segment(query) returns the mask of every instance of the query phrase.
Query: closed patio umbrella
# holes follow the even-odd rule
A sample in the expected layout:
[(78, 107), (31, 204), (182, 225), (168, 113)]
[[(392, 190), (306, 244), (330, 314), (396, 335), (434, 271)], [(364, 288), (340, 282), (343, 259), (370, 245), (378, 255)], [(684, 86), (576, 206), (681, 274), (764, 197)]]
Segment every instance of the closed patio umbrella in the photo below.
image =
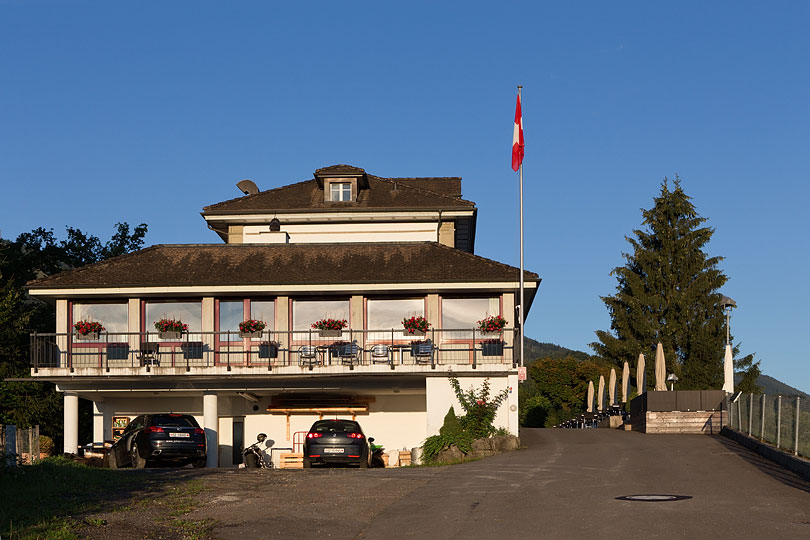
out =
[(591, 413), (593, 412), (594, 392), (594, 388), (593, 381), (589, 381), (588, 386), (586, 406), (587, 408), (587, 412)]
[(600, 412), (604, 410), (605, 386), (605, 379), (603, 375), (600, 375), (598, 386), (598, 392), (597, 407)]
[(734, 382), (733, 359), (732, 347), (728, 343), (725, 348), (724, 367), (724, 384), (722, 390), (729, 393), (734, 393)]
[(622, 388), (622, 403), (629, 401), (630, 395), (630, 370), (629, 363), (625, 360), (622, 372), (622, 380), (621, 384)]
[(655, 391), (667, 391), (666, 382), (666, 370), (663, 346), (659, 341), (656, 348), (656, 351), (654, 367), (655, 377)]
[(611, 406), (616, 403), (616, 384), (617, 380), (615, 368), (611, 368), (609, 378), (608, 389), (609, 401), (608, 405)]
[(637, 372), (636, 376), (638, 392), (638, 396), (646, 392), (646, 364), (644, 355), (640, 352), (637, 364)]

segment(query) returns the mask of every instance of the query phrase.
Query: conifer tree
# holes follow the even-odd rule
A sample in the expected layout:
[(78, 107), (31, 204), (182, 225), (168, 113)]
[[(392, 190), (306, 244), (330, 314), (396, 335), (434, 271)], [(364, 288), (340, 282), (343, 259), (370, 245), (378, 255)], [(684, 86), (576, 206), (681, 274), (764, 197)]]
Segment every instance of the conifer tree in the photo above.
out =
[(660, 340), (664, 349), (668, 373), (674, 372), (680, 379), (678, 385), (679, 389), (719, 389), (722, 385), (722, 353), (725, 340), (725, 324), (719, 291), (728, 279), (717, 266), (723, 257), (711, 257), (704, 251), (715, 230), (704, 225), (706, 219), (698, 215), (693, 204), (681, 187), (680, 179), (675, 177), (672, 190), (666, 177), (651, 209), (642, 211), (644, 229), (633, 230), (634, 237), (625, 237), (632, 247), (632, 253), (623, 253), (626, 264), (611, 271), (618, 281), (615, 295), (602, 297), (611, 317), (611, 331), (596, 331), (598, 341), (590, 345), (598, 355), (620, 366), (627, 359), (633, 363), (641, 352), (647, 357), (648, 381), (654, 381), (653, 361), (656, 345)]

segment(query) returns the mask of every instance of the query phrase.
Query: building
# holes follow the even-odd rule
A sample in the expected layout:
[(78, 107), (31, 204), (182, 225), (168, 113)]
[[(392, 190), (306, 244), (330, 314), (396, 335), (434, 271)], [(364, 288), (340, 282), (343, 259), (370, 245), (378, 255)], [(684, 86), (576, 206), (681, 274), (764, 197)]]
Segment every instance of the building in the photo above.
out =
[[(366, 432), (390, 450), (418, 447), (427, 436), (437, 433), (450, 406), (456, 402), (446, 375), (452, 370), (466, 389), (490, 379), (493, 391), (509, 388), (510, 396), (498, 413), (496, 424), (518, 433), (516, 333), (511, 323), (502, 334), (482, 335), (476, 321), (499, 314), (513, 324), (519, 284), (519, 269), (474, 254), (476, 206), (461, 198), (461, 178), (381, 178), (352, 166), (338, 165), (316, 170), (312, 179), (261, 192), (250, 180), (238, 183), (245, 196), (204, 207), (202, 217), (224, 244), (159, 245), (28, 283), (30, 294), (56, 304), (56, 333), (32, 335), (32, 376), (57, 383), (65, 402), (65, 452), (75, 452), (78, 442), (78, 397), (93, 401), (95, 441), (111, 440), (119, 427), (137, 414), (165, 411), (194, 414), (208, 433), (208, 466), (232, 466), (240, 460), (238, 449), (260, 432), (268, 434), (276, 450), (295, 448), (313, 421), (321, 417), (356, 416)], [(423, 315), (431, 325), (424, 337), (404, 332), (402, 319)], [(315, 321), (326, 318), (345, 320), (348, 326), (330, 337), (311, 327)], [(157, 333), (155, 322), (163, 318), (182, 320), (189, 331), (174, 335)], [(250, 319), (263, 320), (268, 326), (255, 337), (241, 336), (238, 323)], [(540, 281), (535, 273), (524, 272), (527, 314)], [(73, 328), (78, 321), (99, 321), (106, 329), (99, 334), (79, 335)]]

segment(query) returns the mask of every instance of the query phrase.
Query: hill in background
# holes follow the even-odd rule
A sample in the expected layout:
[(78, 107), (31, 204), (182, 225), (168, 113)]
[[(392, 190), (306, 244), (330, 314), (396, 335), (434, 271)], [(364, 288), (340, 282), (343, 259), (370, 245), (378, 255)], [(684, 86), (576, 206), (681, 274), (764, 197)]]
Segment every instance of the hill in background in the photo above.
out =
[[(570, 349), (551, 343), (542, 343), (528, 337), (526, 337), (524, 343), (526, 362), (524, 364), (529, 365), (539, 358), (545, 358), (560, 359), (570, 356), (580, 361), (589, 360), (594, 360), (593, 356), (584, 352)], [(810, 399), (810, 395), (806, 393), (767, 375), (762, 374), (757, 380), (757, 384), (763, 388), (763, 392), (768, 395), (797, 396), (803, 399)], [(735, 377), (735, 384), (739, 383), (741, 375), (737, 374)]]

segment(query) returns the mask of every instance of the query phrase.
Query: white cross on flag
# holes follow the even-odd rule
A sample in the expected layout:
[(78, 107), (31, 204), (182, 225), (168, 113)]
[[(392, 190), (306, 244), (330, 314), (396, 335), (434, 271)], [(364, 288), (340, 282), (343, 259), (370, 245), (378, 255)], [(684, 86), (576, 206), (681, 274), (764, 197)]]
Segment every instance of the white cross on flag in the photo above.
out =
[(512, 154), (512, 169), (517, 172), (522, 163), (524, 156), (524, 143), (522, 117), (520, 94), (518, 95), (517, 100), (514, 124)]

